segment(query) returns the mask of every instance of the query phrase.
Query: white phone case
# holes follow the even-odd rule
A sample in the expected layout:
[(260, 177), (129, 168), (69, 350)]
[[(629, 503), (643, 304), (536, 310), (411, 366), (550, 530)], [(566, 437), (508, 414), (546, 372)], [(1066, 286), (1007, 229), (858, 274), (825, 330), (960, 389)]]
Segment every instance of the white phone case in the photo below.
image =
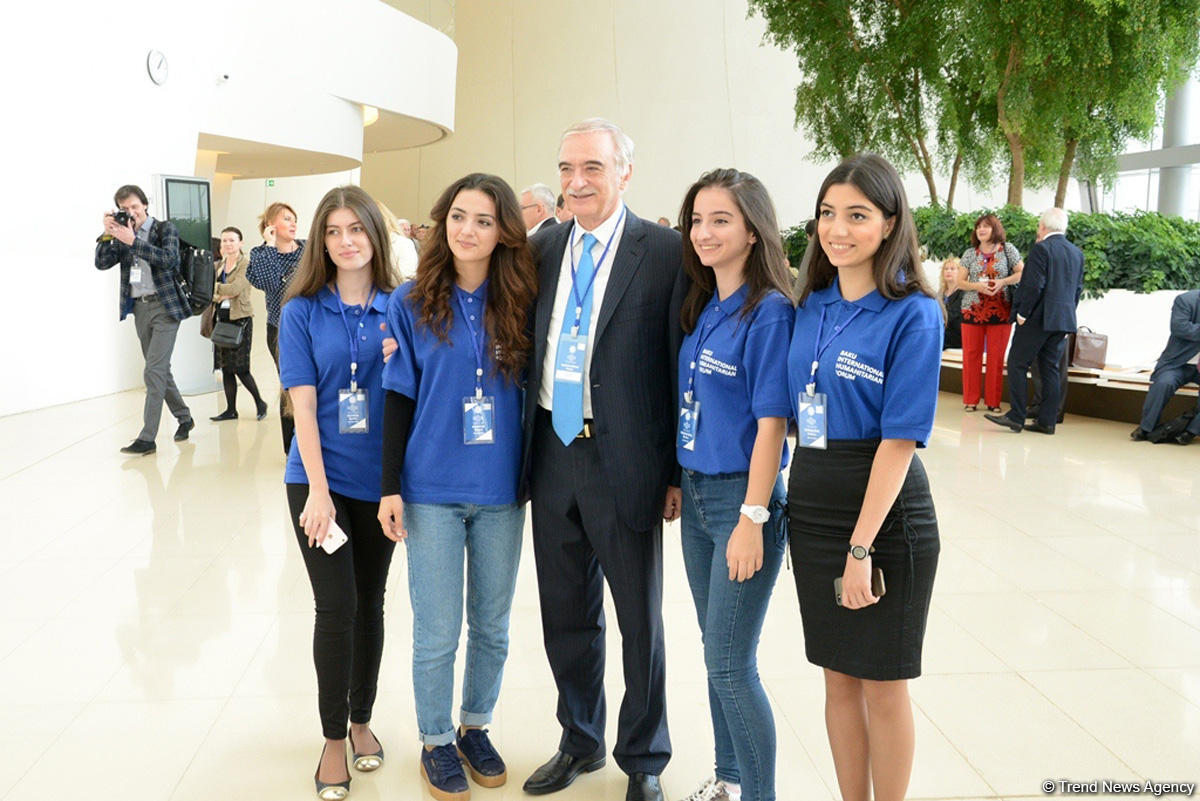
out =
[(331, 555), (348, 541), (348, 537), (332, 518), (329, 522), (327, 534), (320, 547)]

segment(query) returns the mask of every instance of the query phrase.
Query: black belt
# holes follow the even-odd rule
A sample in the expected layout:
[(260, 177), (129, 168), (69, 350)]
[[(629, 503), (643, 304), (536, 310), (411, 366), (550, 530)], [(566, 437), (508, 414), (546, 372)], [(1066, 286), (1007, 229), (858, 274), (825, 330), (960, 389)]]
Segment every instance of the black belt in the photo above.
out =
[(145, 302), (153, 301), (158, 299), (157, 293), (150, 293), (135, 298), (136, 301)]

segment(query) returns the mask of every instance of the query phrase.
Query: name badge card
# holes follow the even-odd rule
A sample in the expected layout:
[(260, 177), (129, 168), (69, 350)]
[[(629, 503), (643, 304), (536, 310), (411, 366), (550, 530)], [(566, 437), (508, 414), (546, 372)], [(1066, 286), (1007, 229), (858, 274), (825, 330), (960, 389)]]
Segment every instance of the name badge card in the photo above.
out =
[(494, 419), (494, 398), (490, 396), (470, 397), (463, 398), (463, 440), (465, 445), (489, 445), (495, 443)]
[(129, 279), (131, 284), (136, 284), (141, 282), (142, 271), (140, 265), (135, 265), (130, 268)]
[(685, 400), (680, 409), (677, 445), (685, 450), (694, 451), (696, 435), (700, 410), (700, 402), (696, 400)]
[(583, 370), (587, 344), (587, 335), (573, 335), (564, 333), (560, 336), (554, 380), (569, 383), (581, 384), (583, 379)]
[(228, 299), (224, 299), (220, 304), (220, 308), (227, 310), (231, 308), (231, 301)]
[(827, 448), (826, 409), (826, 397), (824, 393), (810, 393), (801, 392), (798, 399), (798, 444), (802, 447), (822, 449)]
[(366, 389), (340, 389), (338, 395), (338, 407), (339, 433), (346, 434), (365, 434), (369, 432), (368, 407), (368, 393)]

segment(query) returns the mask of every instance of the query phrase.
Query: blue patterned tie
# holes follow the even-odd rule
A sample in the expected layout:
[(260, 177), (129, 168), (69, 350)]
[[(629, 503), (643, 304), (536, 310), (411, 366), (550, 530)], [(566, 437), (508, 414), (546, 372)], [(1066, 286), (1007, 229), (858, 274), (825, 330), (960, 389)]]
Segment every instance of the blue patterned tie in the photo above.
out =
[[(569, 445), (583, 429), (583, 382), (558, 381), (557, 375), (553, 385), (553, 398), (552, 421), (554, 430), (564, 445)], [(591, 233), (585, 233), (582, 240), (582, 251), (576, 273), (575, 284), (581, 294), (590, 285), (594, 271), (592, 249), (598, 240)], [(568, 297), (556, 353), (556, 365), (561, 364), (563, 343), (562, 334), (571, 334), (575, 319), (575, 295), (573, 291)], [(578, 334), (586, 337), (589, 331), (593, 292), (588, 291), (582, 301), (582, 309)]]

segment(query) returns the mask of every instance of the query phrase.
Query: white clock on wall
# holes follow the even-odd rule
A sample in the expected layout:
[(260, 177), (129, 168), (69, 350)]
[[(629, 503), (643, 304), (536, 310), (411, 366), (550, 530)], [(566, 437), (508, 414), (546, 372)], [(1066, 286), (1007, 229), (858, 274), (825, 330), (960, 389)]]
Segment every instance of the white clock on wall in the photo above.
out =
[(150, 50), (147, 56), (146, 66), (150, 79), (157, 85), (163, 85), (167, 79), (168, 71), (167, 59), (161, 51), (155, 50)]

